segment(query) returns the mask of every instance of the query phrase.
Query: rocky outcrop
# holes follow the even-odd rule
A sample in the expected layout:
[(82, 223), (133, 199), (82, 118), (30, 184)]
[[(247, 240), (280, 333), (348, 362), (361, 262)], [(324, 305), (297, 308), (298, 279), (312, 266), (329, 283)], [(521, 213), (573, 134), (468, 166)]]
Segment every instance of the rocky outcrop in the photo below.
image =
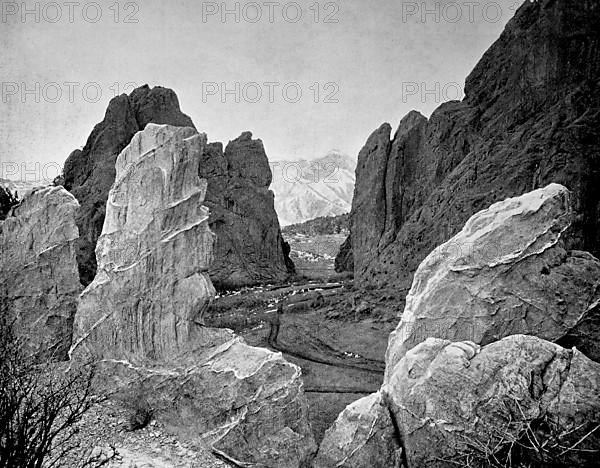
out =
[(393, 367), (407, 351), (430, 336), (455, 341), (467, 340), (484, 345), (514, 334), (531, 334), (554, 342), (570, 334), (569, 345), (575, 346), (590, 358), (600, 361), (600, 355), (592, 337), (579, 341), (576, 336), (598, 329), (583, 327), (588, 321), (598, 320), (594, 307), (600, 299), (600, 261), (585, 252), (565, 251), (563, 238), (573, 219), (570, 194), (563, 186), (552, 184), (547, 187), (497, 203), (471, 217), (458, 234), (434, 250), (419, 267), (408, 295), (400, 324), (390, 337), (386, 363)]
[(218, 236), (215, 248), (215, 260), (210, 269), (210, 275), (215, 286), (221, 289), (234, 288), (252, 284), (284, 281), (295, 269), (289, 257), (289, 249), (282, 237), (278, 220), (274, 207), (274, 195), (269, 189), (272, 177), (268, 159), (261, 140), (253, 140), (251, 132), (246, 132), (228, 144), (224, 151), (221, 143), (212, 143), (206, 147), (199, 165), (199, 176), (209, 181), (205, 203), (211, 213), (209, 221), (211, 229)]
[(149, 124), (144, 131), (137, 133), (116, 161), (116, 179), (109, 196), (103, 230), (96, 249), (98, 269), (95, 279), (82, 293), (76, 319), (74, 341), (95, 355), (127, 358), (147, 358), (156, 359), (171, 356), (187, 346), (215, 292), (207, 273), (212, 256), (214, 237), (208, 226), (208, 209), (202, 205), (207, 184), (197, 177), (198, 163), (206, 138), (190, 127), (174, 127)]
[[(216, 257), (211, 272), (215, 284), (220, 287), (232, 287), (284, 279), (294, 268), (286, 253), (273, 203), (273, 196), (268, 189), (271, 179), (271, 173), (261, 140), (253, 140), (248, 132), (229, 144), (224, 155), (220, 142), (205, 146), (205, 151), (200, 157), (200, 176), (209, 180), (206, 204), (212, 212), (210, 224), (218, 239), (215, 249)], [(94, 251), (103, 226), (109, 190), (115, 180), (115, 163), (118, 155), (130, 142), (135, 134), (151, 123), (195, 128), (192, 120), (181, 112), (177, 96), (172, 90), (160, 87), (150, 88), (146, 85), (135, 90), (128, 96), (124, 94), (111, 100), (103, 121), (94, 128), (83, 150), (75, 150), (65, 162), (63, 185), (77, 197), (82, 207), (77, 221), (81, 234), (78, 244), (78, 259), (81, 281), (87, 286), (94, 278), (97, 266)]]
[(332, 427), (328, 429), (320, 446), (318, 454), (313, 466), (316, 468), (399, 467), (402, 461), (402, 450), (387, 406), (383, 403), (381, 394), (377, 392), (356, 401), (347, 407), (338, 417)]
[(78, 237), (78, 231), (75, 221), (79, 205), (74, 197), (61, 187), (49, 187), (32, 192), (10, 211), (6, 219), (0, 223), (0, 294), (6, 310), (2, 311), (8, 323), (14, 322), (16, 335), (26, 337), (26, 342), (31, 349), (58, 359), (64, 359), (71, 343), (72, 330), (78, 297), (82, 289), (77, 270), (75, 243)]
[(115, 179), (115, 163), (118, 155), (126, 147), (137, 132), (144, 129), (148, 123), (163, 124), (186, 127), (195, 127), (189, 117), (181, 112), (176, 94), (172, 90), (160, 87), (150, 88), (146, 85), (135, 90), (128, 96), (124, 94), (114, 98), (110, 102), (103, 121), (95, 126), (83, 149), (73, 151), (66, 161), (64, 167), (64, 186), (79, 200), (81, 207), (77, 222), (80, 232), (80, 238), (77, 245), (77, 255), (81, 280), (84, 285), (89, 284), (94, 278), (96, 271), (95, 247), (103, 226), (107, 200), (109, 191)]
[(499, 463), (502, 467), (511, 450), (513, 462), (517, 460), (529, 466), (539, 466), (551, 459), (555, 466), (595, 466), (600, 437), (597, 428), (600, 422), (600, 365), (588, 359), (575, 349), (568, 350), (533, 336), (515, 335), (481, 348), (470, 342), (454, 342), (431, 338), (410, 350), (391, 372), (382, 388), (397, 424), (400, 428), (408, 466), (438, 467), (459, 466), (491, 466)]
[(432, 250), (458, 232), (470, 216), (494, 202), (545, 186), (552, 182), (563, 184), (573, 193), (575, 219), (568, 233), (568, 247), (589, 251), (597, 257), (600, 252), (600, 235), (598, 211), (600, 193), (596, 182), (600, 168), (597, 156), (600, 150), (600, 96), (595, 89), (600, 70), (599, 11), (592, 0), (574, 3), (562, 0), (541, 0), (533, 2), (524, 2), (499, 38), (486, 53), (466, 80), (464, 101), (441, 104), (428, 120), (414, 111), (403, 118), (392, 140), (390, 125), (384, 125), (371, 136), (359, 156), (351, 221), (352, 246), (355, 277), (361, 284), (392, 285), (401, 290), (408, 290), (417, 267)]
[(354, 263), (352, 251), (352, 239), (350, 234), (342, 244), (334, 262), (334, 267), (335, 271), (339, 273), (346, 272), (352, 272), (354, 269)]
[[(587, 252), (566, 250), (564, 238), (576, 216), (569, 190), (557, 183), (495, 204), (471, 217), (458, 234), (437, 248), (418, 266), (400, 324), (389, 338), (384, 383), (381, 390), (344, 411), (326, 434), (318, 456), (325, 466), (342, 466), (351, 459), (353, 468), (399, 466), (377, 459), (387, 450), (401, 454), (404, 466), (504, 466), (508, 458), (528, 466), (541, 466), (550, 459), (559, 466), (595, 466), (594, 452), (600, 444), (600, 356), (598, 346), (600, 287), (600, 261)], [(365, 440), (365, 427), (377, 427), (372, 439)], [(357, 447), (361, 447), (360, 459), (354, 458)], [(383, 423), (389, 413), (391, 423)], [(382, 447), (378, 442), (389, 441)]]
[(300, 369), (284, 360), (281, 354), (248, 346), (229, 330), (205, 328), (202, 324), (202, 314), (214, 296), (214, 289), (208, 275), (214, 240), (208, 225), (209, 210), (203, 205), (207, 182), (197, 176), (206, 144), (205, 135), (199, 135), (195, 129), (149, 124), (143, 132), (138, 132), (116, 160), (116, 181), (110, 192), (103, 229), (96, 251), (98, 268), (96, 279), (83, 291), (76, 317), (74, 343), (70, 353), (75, 359), (91, 356), (102, 360), (103, 381), (112, 391), (148, 406), (157, 418), (188, 439), (200, 439), (217, 453), (241, 466), (249, 464), (268, 467), (301, 468), (314, 453), (315, 447), (309, 424)]

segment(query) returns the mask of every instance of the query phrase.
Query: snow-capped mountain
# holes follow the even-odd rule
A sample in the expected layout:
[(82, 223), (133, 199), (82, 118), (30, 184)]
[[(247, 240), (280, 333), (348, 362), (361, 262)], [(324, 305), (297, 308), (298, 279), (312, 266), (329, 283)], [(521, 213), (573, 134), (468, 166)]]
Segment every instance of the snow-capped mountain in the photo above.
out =
[(275, 194), (275, 206), (281, 226), (304, 222), (321, 216), (333, 216), (348, 213), (351, 208), (355, 179), (355, 168), (356, 162), (349, 156), (337, 150), (332, 150), (324, 157), (312, 160), (286, 161), (272, 162), (271, 167), (273, 174), (273, 180), (271, 187)]

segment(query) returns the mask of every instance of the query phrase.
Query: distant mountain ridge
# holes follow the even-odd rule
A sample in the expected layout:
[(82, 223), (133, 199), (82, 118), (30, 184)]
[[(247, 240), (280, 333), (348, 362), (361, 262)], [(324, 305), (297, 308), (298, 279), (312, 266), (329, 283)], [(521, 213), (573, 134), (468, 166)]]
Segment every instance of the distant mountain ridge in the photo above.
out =
[(332, 150), (323, 157), (311, 160), (285, 161), (272, 162), (273, 179), (271, 189), (275, 194), (275, 206), (281, 226), (301, 223), (320, 217), (336, 216), (348, 213), (351, 209), (355, 178), (354, 172), (356, 163), (354, 159), (338, 150)]

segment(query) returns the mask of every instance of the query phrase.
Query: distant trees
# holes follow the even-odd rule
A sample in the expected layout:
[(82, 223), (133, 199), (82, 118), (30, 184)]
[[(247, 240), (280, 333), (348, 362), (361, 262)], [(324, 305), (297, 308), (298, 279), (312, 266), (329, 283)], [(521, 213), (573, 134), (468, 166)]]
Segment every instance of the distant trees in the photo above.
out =
[(68, 367), (66, 363), (52, 364), (46, 361), (41, 362), (36, 356), (28, 355), (21, 340), (17, 338), (0, 302), (0, 468), (48, 468), (64, 466), (65, 457), (74, 456), (80, 448), (76, 442), (77, 424), (83, 416), (99, 399), (92, 394), (92, 382), (95, 371), (93, 366)]
[(344, 215), (325, 217), (321, 217), (298, 224), (287, 226), (282, 229), (283, 233), (288, 235), (303, 234), (308, 236), (323, 235), (329, 235), (347, 233), (349, 228), (349, 214), (342, 214)]

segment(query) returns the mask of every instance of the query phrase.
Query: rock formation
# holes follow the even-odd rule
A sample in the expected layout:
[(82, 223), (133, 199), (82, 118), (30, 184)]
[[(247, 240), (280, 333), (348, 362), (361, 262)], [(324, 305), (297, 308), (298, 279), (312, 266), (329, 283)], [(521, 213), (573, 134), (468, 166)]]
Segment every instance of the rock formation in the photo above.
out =
[(382, 391), (387, 396), (396, 424), (400, 428), (408, 466), (440, 468), (450, 466), (491, 466), (513, 449), (513, 462), (521, 461), (528, 466), (542, 466), (542, 462), (550, 460), (558, 466), (595, 466), (597, 459), (596, 451), (600, 443), (600, 432), (592, 431), (600, 422), (600, 364), (589, 360), (575, 349), (568, 350), (533, 336), (514, 335), (481, 348), (470, 342), (453, 342), (431, 338), (409, 351), (398, 364), (384, 384)]
[(143, 132), (138, 132), (116, 160), (116, 181), (109, 194), (103, 230), (96, 249), (98, 269), (97, 276), (82, 294), (76, 318), (72, 356), (78, 358), (90, 355), (103, 360), (103, 382), (134, 400), (145, 401), (159, 419), (190, 439), (200, 439), (220, 455), (240, 465), (251, 464), (268, 467), (301, 468), (314, 453), (315, 447), (309, 424), (300, 369), (284, 360), (281, 354), (250, 347), (228, 330), (207, 328), (202, 325), (202, 313), (215, 295), (208, 273), (215, 236), (208, 227), (208, 210), (203, 204), (207, 182), (197, 176), (206, 144), (205, 137), (192, 128), (149, 124)]
[(389, 284), (407, 291), (417, 266), (433, 249), (456, 233), (470, 216), (494, 202), (556, 182), (572, 191), (576, 216), (568, 235), (568, 247), (589, 251), (597, 257), (600, 252), (600, 219), (597, 215), (600, 198), (597, 181), (600, 168), (597, 155), (600, 151), (600, 96), (595, 90), (600, 72), (600, 13), (594, 1), (573, 2), (550, 0), (523, 3), (500, 37), (486, 53), (466, 80), (464, 101), (442, 104), (428, 119), (413, 111), (402, 120), (392, 140), (390, 126), (386, 124), (372, 134), (359, 156), (351, 221), (352, 246), (355, 276), (361, 283)]
[(570, 193), (557, 183), (547, 187), (497, 203), (471, 217), (458, 234), (434, 250), (422, 263), (415, 274), (400, 324), (390, 337), (387, 359), (388, 368), (400, 360), (408, 350), (431, 336), (452, 341), (468, 340), (484, 345), (514, 334), (533, 334), (551, 342), (570, 334), (569, 346), (575, 346), (590, 358), (600, 361), (597, 344), (590, 338), (586, 342), (576, 339), (576, 329), (585, 334), (584, 323), (599, 319), (595, 306), (600, 299), (600, 261), (584, 251), (565, 251), (563, 238), (575, 215), (570, 205)]
[(274, 195), (269, 189), (272, 177), (268, 159), (261, 140), (253, 140), (251, 132), (246, 132), (228, 144), (224, 152), (222, 143), (212, 143), (206, 147), (199, 165), (199, 176), (209, 181), (205, 203), (210, 209), (210, 227), (217, 236), (215, 248), (215, 260), (210, 269), (210, 277), (217, 288), (233, 288), (259, 283), (285, 280), (294, 270), (294, 266), (289, 257), (289, 248), (282, 237), (274, 205)]
[(82, 289), (77, 270), (75, 243), (78, 237), (78, 230), (75, 221), (79, 205), (74, 197), (61, 187), (48, 187), (30, 193), (8, 213), (7, 218), (0, 223), (0, 296), (6, 310), (1, 311), (9, 324), (14, 321), (16, 335), (25, 337), (32, 350), (50, 354), (57, 359), (64, 359), (71, 343), (72, 330), (78, 297)]
[(384, 403), (380, 391), (356, 401), (347, 407), (338, 417), (332, 427), (328, 429), (322, 442), (316, 459), (314, 463), (315, 468), (347, 468), (366, 467), (380, 468), (399, 467), (402, 461), (402, 449), (398, 440), (388, 408)]
[[(245, 134), (230, 144), (223, 156), (222, 145), (217, 143), (205, 146), (206, 153), (201, 156), (200, 175), (208, 179), (207, 205), (213, 213), (210, 220), (211, 227), (219, 237), (215, 251), (216, 257), (211, 274), (216, 286), (231, 287), (267, 281), (279, 281), (293, 271), (293, 266), (286, 254), (273, 204), (273, 196), (268, 190), (271, 174), (262, 143), (251, 139), (249, 134)], [(124, 94), (111, 100), (103, 121), (95, 127), (82, 151), (76, 150), (67, 159), (64, 169), (64, 186), (76, 196), (82, 207), (77, 221), (81, 234), (78, 244), (78, 259), (81, 281), (87, 286), (94, 278), (96, 271), (95, 247), (103, 226), (108, 194), (115, 179), (115, 162), (120, 152), (128, 145), (135, 134), (151, 123), (195, 128), (191, 119), (181, 112), (176, 94), (172, 90), (160, 87), (150, 88), (146, 85), (135, 90), (128, 96)]]
[(208, 209), (202, 205), (207, 184), (197, 177), (198, 163), (205, 143), (203, 135), (188, 127), (174, 127), (149, 124), (144, 131), (137, 133), (116, 161), (116, 180), (109, 194), (103, 230), (96, 249), (98, 269), (95, 279), (82, 293), (76, 319), (75, 339), (94, 354), (130, 359), (134, 357), (156, 359), (171, 356), (187, 346), (215, 292), (207, 273), (212, 256), (214, 237), (208, 226)]
[(79, 200), (81, 207), (77, 222), (80, 232), (80, 237), (77, 247), (77, 255), (81, 280), (84, 285), (89, 284), (94, 278), (96, 271), (95, 247), (103, 226), (108, 193), (115, 179), (115, 163), (118, 155), (126, 147), (137, 132), (144, 129), (148, 123), (163, 124), (187, 127), (195, 127), (189, 117), (181, 112), (176, 94), (172, 90), (160, 87), (150, 88), (146, 85), (135, 90), (128, 96), (123, 94), (111, 100), (103, 121), (95, 126), (83, 149), (73, 151), (64, 164), (64, 186)]
[[(576, 216), (569, 190), (556, 183), (520, 196), (499, 202), (471, 217), (458, 234), (434, 250), (417, 268), (401, 322), (390, 337), (387, 350), (385, 379), (380, 391), (346, 409), (327, 432), (318, 454), (319, 468), (342, 466), (351, 459), (353, 468), (395, 466), (381, 459), (400, 452), (405, 466), (502, 466), (508, 455), (528, 466), (542, 466), (543, 458), (561, 463), (557, 466), (595, 466), (594, 452), (600, 445), (600, 369), (598, 347), (600, 287), (600, 261), (587, 252), (566, 250), (564, 238)], [(528, 447), (537, 439), (538, 447)], [(360, 459), (355, 450), (361, 448)]]

